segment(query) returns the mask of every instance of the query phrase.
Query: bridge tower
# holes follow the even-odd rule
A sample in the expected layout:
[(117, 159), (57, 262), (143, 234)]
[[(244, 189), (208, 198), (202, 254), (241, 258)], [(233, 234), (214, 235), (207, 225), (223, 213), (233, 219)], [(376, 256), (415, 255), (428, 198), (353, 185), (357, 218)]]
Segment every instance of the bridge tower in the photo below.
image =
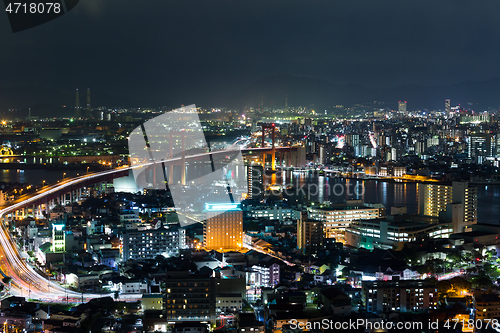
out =
[[(265, 146), (265, 130), (270, 128), (271, 132), (271, 137), (272, 141), (271, 152), (272, 157), (271, 158), (271, 167), (274, 172), (276, 169), (276, 157), (275, 142), (276, 128), (274, 123), (270, 124), (262, 124), (262, 148), (266, 147)], [(263, 152), (262, 157), (262, 165), (265, 170), (265, 164), (266, 154), (267, 153)]]

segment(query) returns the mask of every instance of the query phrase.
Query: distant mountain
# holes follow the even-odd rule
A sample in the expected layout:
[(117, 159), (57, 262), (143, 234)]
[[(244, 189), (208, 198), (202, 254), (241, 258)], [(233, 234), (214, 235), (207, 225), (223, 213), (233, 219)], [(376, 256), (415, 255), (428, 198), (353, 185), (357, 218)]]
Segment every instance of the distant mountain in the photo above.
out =
[(60, 106), (65, 105), (74, 104), (74, 98), (57, 90), (43, 87), (12, 87), (0, 89), (0, 110), (5, 111), (8, 109), (20, 109), (27, 108), (39, 103), (58, 105)]
[[(396, 108), (398, 100), (407, 100), (409, 110), (426, 109), (444, 109), (444, 99), (451, 99), (452, 106), (460, 104), (476, 110), (481, 110), (491, 107), (496, 109), (500, 108), (500, 78), (495, 78), (484, 81), (476, 82), (468, 81), (448, 86), (438, 85), (434, 86), (410, 85), (376, 89), (355, 85), (338, 85), (327, 81), (305, 77), (299, 77), (288, 75), (278, 75), (261, 79), (257, 81), (231, 96), (230, 101), (232, 105), (240, 107), (249, 106), (258, 107), (261, 102), (261, 92), (263, 95), (264, 107), (281, 107), (285, 105), (285, 94), (288, 98), (288, 106), (309, 106), (314, 105), (315, 108), (326, 108), (336, 105), (352, 106), (354, 104), (370, 103), (374, 101), (384, 101), (388, 107)], [(471, 102), (472, 106), (466, 104)]]
[[(55, 89), (27, 86), (29, 87), (13, 87), (0, 89), (0, 113), (10, 118), (19, 118), (28, 116), (28, 110), (30, 107), (32, 116), (47, 117), (61, 117), (73, 115), (75, 103), (75, 92), (71, 95)], [(157, 107), (163, 105), (159, 102), (155, 102), (125, 97), (114, 96), (103, 92), (91, 90), (91, 104), (93, 107), (104, 106), (112, 108), (117, 107)], [(79, 94), (80, 106), (85, 109), (86, 103), (86, 89), (81, 89)], [(9, 112), (9, 109), (14, 109), (14, 112)]]
[[(135, 96), (116, 96), (101, 92), (91, 90), (91, 103), (93, 107), (104, 106), (111, 108), (120, 107), (157, 107), (165, 105), (180, 105), (180, 101), (174, 99), (182, 99), (186, 105), (192, 103), (209, 107), (214, 105), (240, 108), (245, 107), (260, 107), (262, 92), (264, 107), (284, 107), (286, 95), (290, 106), (308, 106), (318, 110), (326, 109), (336, 105), (350, 106), (378, 101), (385, 102), (385, 107), (396, 109), (398, 100), (407, 100), (408, 110), (431, 109), (444, 109), (444, 99), (451, 99), (451, 105), (461, 104), (478, 112), (489, 108), (500, 109), (500, 77), (478, 82), (468, 81), (448, 86), (438, 85), (433, 86), (411, 85), (383, 88), (369, 88), (358, 85), (339, 85), (323, 80), (306, 77), (299, 77), (285, 74), (263, 78), (232, 94), (216, 95), (210, 93), (210, 89), (217, 91), (217, 87), (205, 88), (196, 87), (191, 91), (184, 91), (161, 102), (145, 100)], [(10, 118), (20, 118), (28, 116), (28, 108), (32, 109), (32, 116), (47, 117), (71, 116), (74, 110), (75, 96), (74, 91), (70, 92), (41, 87), (13, 87), (0, 89), (0, 113)], [(85, 109), (86, 101), (86, 89), (81, 88), (80, 93), (80, 105)], [(8, 109), (16, 109), (16, 112), (8, 112)]]

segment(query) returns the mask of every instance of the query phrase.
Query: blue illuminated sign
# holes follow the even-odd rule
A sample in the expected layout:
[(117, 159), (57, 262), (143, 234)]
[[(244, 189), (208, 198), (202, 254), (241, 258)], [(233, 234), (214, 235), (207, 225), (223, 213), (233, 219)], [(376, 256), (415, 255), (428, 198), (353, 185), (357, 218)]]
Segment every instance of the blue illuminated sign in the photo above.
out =
[(205, 208), (208, 211), (222, 211), (235, 210), (239, 210), (240, 208), (240, 204), (238, 203), (215, 203), (209, 204), (211, 203), (206, 203)]

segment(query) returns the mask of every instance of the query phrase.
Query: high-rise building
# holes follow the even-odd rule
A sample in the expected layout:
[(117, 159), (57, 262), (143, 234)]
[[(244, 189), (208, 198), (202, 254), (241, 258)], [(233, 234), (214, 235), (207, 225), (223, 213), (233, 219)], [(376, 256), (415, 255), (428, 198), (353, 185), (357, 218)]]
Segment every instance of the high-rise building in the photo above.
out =
[(395, 311), (402, 312), (417, 312), (430, 309), (436, 309), (438, 300), (438, 292), (436, 287), (428, 282), (424, 281), (405, 280), (393, 279), (394, 280), (384, 281), (364, 281), (362, 285), (363, 291), (363, 295), (365, 299), (366, 311), (371, 312)]
[(484, 134), (473, 134), (466, 138), (468, 149), (468, 157), (472, 159), (475, 163), (482, 164), (487, 157), (494, 157), (496, 154), (496, 144), (495, 137), (491, 134), (488, 133)]
[(346, 144), (351, 147), (356, 147), (361, 144), (360, 135), (358, 134), (346, 134), (345, 139)]
[(77, 87), (76, 92), (75, 107), (74, 114), (74, 118), (79, 119), (77, 118), (81, 118), (81, 112), (79, 98), (79, 92)]
[(496, 155), (496, 157), (500, 157), (500, 133), (497, 133), (495, 136)]
[(401, 112), (406, 112), (407, 110), (407, 101), (399, 101), (398, 104), (398, 111)]
[(307, 214), (302, 214), (303, 216), (298, 220), (297, 229), (297, 247), (301, 250), (303, 254), (312, 254), (316, 253), (321, 247), (323, 239), (323, 224), (321, 221), (309, 219), (307, 218)]
[(453, 182), (452, 185), (432, 184), (417, 184), (418, 213), (421, 215), (440, 217), (440, 216), (453, 224), (453, 232), (456, 233), (467, 231), (471, 231), (471, 225), (477, 224), (477, 188), (469, 186), (468, 182)]
[(90, 88), (88, 88), (87, 91), (87, 96), (86, 113), (86, 118), (88, 119), (92, 118), (92, 114), (90, 98)]
[(167, 229), (162, 226), (160, 228), (147, 230), (126, 230), (123, 234), (123, 260), (155, 259), (159, 254), (168, 257), (176, 256), (179, 254), (179, 250), (185, 248), (185, 230), (182, 228), (172, 227)]
[(482, 294), (482, 292), (474, 292), (476, 307), (476, 315), (477, 320), (480, 320), (488, 322), (490, 318), (497, 318), (500, 314), (500, 299), (499, 295), (495, 294)]
[(418, 140), (420, 141), (415, 142), (414, 150), (416, 155), (423, 155), (427, 149), (427, 141), (423, 140)]
[(446, 99), (445, 102), (445, 112), (448, 114), (452, 113), (451, 112), (451, 103), (450, 99)]
[(489, 115), (488, 112), (483, 112), (485, 113), (481, 113), (472, 115), (465, 115), (458, 117), (460, 125), (465, 124), (469, 124), (488, 123), (492, 122), (492, 115)]
[(234, 251), (239, 251), (243, 246), (243, 213), (240, 208), (240, 204), (234, 203), (214, 203), (214, 204), (205, 204), (204, 241), (204, 248), (207, 250), (214, 250), (219, 252)]
[(209, 321), (215, 324), (215, 283), (216, 279), (204, 274), (191, 274), (181, 271), (179, 272), (168, 272), (163, 280), (165, 297), (163, 304), (163, 313), (166, 320), (174, 322), (199, 321)]
[(286, 220), (296, 220), (300, 218), (300, 211), (288, 207), (284, 207), (275, 205), (271, 207), (269, 206), (263, 206), (259, 205), (247, 205), (245, 208), (246, 212), (246, 216), (255, 219), (261, 219), (263, 218), (269, 220), (279, 220), (280, 222)]
[(355, 221), (351, 222), (345, 233), (346, 244), (350, 247), (372, 249), (376, 248), (402, 250), (405, 244), (409, 242), (414, 242), (424, 238), (448, 238), (453, 231), (451, 223), (438, 223), (432, 224), (420, 222), (413, 222), (396, 220), (392, 218), (362, 221)]
[(253, 274), (257, 277), (252, 285), (268, 287), (274, 287), (280, 283), (280, 266), (277, 259), (271, 257), (267, 257), (273, 260), (262, 260), (257, 264), (252, 266), (252, 271), (258, 274)]
[(372, 204), (371, 207), (362, 204), (362, 202), (357, 200), (353, 200), (342, 204), (334, 204), (329, 207), (320, 207), (314, 206), (308, 208), (309, 218), (315, 220), (323, 222), (323, 233), (325, 238), (335, 238), (337, 242), (345, 243), (345, 229), (349, 226), (352, 221), (362, 220), (377, 219), (385, 216), (385, 207), (380, 204)]
[(260, 200), (262, 197), (264, 192), (263, 175), (264, 170), (262, 166), (258, 165), (247, 165), (247, 179), (248, 197), (251, 199), (256, 199)]
[(52, 224), (52, 252), (65, 252), (66, 238), (65, 224)]

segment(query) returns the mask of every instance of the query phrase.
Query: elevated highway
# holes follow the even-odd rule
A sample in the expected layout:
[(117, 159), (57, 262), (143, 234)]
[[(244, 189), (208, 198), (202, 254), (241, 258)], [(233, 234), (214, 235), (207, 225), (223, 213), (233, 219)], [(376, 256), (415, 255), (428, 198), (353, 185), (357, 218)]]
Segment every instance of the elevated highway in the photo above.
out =
[[(68, 193), (73, 193), (79, 189), (104, 181), (109, 181), (115, 178), (128, 176), (130, 171), (136, 168), (160, 165), (164, 167), (173, 164), (185, 162), (193, 162), (199, 159), (206, 159), (207, 153), (201, 153), (183, 157), (178, 157), (145, 163), (134, 167), (127, 166), (116, 169), (82, 175), (78, 177), (63, 179), (57, 183), (45, 186), (36, 192), (24, 195), (7, 205), (0, 208), (0, 268), (2, 273), (12, 279), (11, 286), (11, 294), (19, 296), (29, 297), (40, 300), (62, 302), (67, 300), (72, 301), (86, 301), (90, 299), (110, 295), (75, 292), (64, 288), (56, 282), (48, 279), (40, 274), (22, 258), (16, 243), (9, 231), (8, 216), (13, 217), (15, 212), (30, 207), (43, 207), (39, 209), (49, 210), (50, 203)], [(292, 152), (294, 147), (277, 147), (273, 148), (253, 148), (241, 150), (243, 154), (263, 153), (269, 152), (273, 149), (277, 151)], [(210, 153), (212, 158), (220, 162), (234, 154), (235, 150), (223, 150)]]

